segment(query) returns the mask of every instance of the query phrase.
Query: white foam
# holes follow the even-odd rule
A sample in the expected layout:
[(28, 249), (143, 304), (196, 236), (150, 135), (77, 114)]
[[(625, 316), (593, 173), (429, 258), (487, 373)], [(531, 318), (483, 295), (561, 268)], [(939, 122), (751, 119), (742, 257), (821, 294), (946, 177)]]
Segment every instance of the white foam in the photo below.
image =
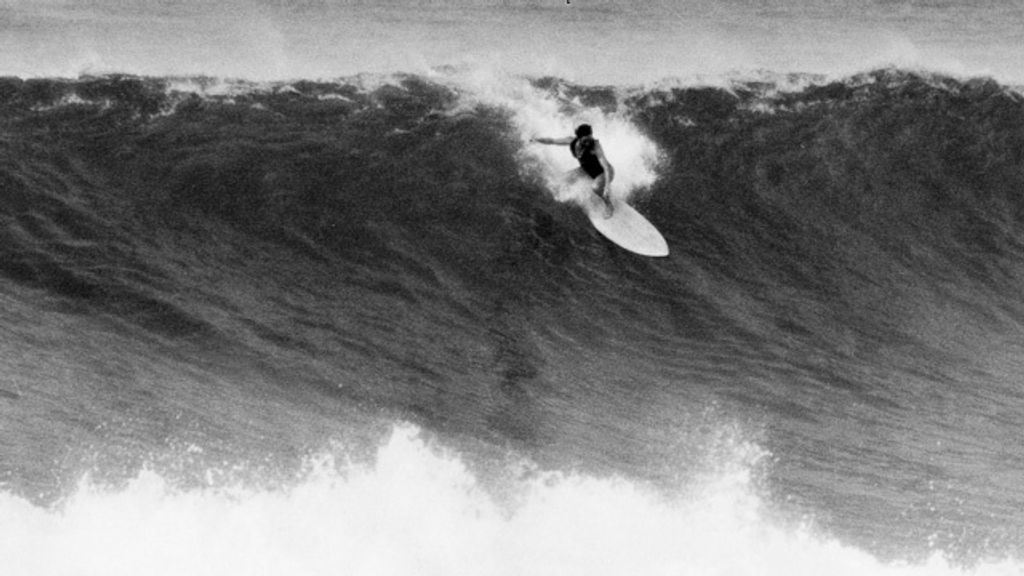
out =
[(742, 443), (732, 446), (731, 463), (719, 463), (702, 481), (671, 498), (624, 479), (605, 479), (576, 474), (510, 472), (507, 489), (518, 495), (512, 504), (492, 498), (457, 454), (429, 445), (414, 427), (398, 426), (370, 466), (338, 465), (330, 454), (319, 456), (293, 485), (268, 491), (228, 485), (176, 491), (157, 473), (143, 472), (122, 488), (105, 488), (85, 479), (62, 505), (54, 509), (40, 508), (7, 493), (0, 493), (0, 551), (5, 573), (13, 576), (226, 575), (477, 575), (607, 575), (638, 574), (779, 575), (922, 576), (1019, 574), (1024, 565), (1010, 560), (958, 570), (938, 555), (923, 564), (884, 564), (867, 553), (800, 528), (774, 522), (750, 477), (759, 449)]
[(531, 143), (533, 137), (562, 138), (572, 136), (578, 124), (590, 124), (615, 172), (611, 193), (625, 199), (653, 184), (657, 178), (657, 169), (663, 155), (654, 142), (640, 131), (623, 110), (605, 111), (596, 106), (588, 106), (575, 99), (535, 87), (524, 77), (507, 73), (499, 68), (483, 66), (451, 70), (433, 74), (435, 80), (451, 82), (467, 95), (467, 106), (480, 102), (509, 110), (522, 146), (521, 162), (526, 172), (540, 177), (548, 190), (560, 201), (578, 200), (579, 195), (588, 191), (589, 187), (566, 187), (566, 175), (579, 166), (565, 145), (547, 145)]

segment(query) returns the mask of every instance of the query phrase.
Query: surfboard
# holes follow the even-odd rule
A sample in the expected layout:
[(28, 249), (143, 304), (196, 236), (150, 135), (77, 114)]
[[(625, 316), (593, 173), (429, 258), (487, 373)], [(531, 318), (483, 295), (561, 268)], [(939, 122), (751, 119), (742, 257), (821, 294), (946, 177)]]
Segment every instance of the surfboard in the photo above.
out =
[(605, 207), (603, 201), (595, 194), (590, 193), (588, 199), (583, 202), (584, 209), (593, 226), (606, 238), (622, 248), (641, 255), (655, 257), (668, 257), (669, 249), (666, 240), (654, 225), (632, 207), (620, 199), (612, 197), (613, 216), (605, 218)]

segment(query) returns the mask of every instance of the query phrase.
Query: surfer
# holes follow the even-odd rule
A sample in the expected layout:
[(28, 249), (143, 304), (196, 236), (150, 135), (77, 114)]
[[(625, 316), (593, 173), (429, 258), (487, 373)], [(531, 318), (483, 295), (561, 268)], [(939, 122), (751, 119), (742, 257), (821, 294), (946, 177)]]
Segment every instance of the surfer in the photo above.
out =
[(595, 182), (591, 190), (605, 202), (605, 218), (611, 217), (613, 210), (610, 194), (610, 185), (614, 175), (614, 169), (608, 161), (598, 140), (593, 137), (592, 127), (587, 124), (582, 124), (575, 129), (575, 137), (553, 138), (535, 137), (531, 138), (531, 142), (553, 145), (569, 145), (571, 152), (579, 163), (579, 167), (570, 172), (569, 177), (570, 184), (585, 176), (590, 178)]

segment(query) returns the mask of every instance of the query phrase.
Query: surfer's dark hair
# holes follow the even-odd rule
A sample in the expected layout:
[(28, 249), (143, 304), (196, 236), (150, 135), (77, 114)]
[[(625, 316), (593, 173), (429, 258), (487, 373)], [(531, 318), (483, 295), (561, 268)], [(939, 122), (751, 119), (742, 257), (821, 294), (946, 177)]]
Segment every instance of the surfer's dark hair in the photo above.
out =
[(576, 128), (575, 135), (580, 138), (587, 136), (591, 136), (593, 132), (591, 126), (587, 124), (581, 124)]

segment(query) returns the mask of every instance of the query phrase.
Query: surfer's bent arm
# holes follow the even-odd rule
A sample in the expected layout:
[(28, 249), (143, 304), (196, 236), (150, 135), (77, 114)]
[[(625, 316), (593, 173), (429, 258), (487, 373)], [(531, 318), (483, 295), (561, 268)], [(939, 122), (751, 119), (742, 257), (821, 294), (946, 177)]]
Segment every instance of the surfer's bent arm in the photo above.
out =
[(532, 137), (531, 142), (543, 144), (554, 145), (568, 145), (572, 143), (574, 139), (573, 137), (556, 138), (536, 137)]

